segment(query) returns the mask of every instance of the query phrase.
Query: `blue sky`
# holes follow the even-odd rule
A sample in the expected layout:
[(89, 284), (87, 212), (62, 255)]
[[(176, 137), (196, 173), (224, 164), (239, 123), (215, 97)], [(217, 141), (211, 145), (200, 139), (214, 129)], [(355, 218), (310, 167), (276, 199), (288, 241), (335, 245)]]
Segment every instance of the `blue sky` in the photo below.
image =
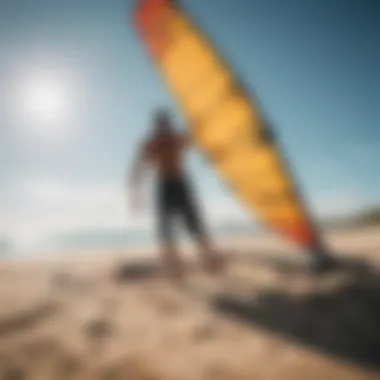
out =
[[(0, 233), (26, 245), (61, 231), (90, 228), (124, 228), (128, 226), (151, 226), (152, 216), (148, 209), (145, 216), (135, 218), (125, 211), (124, 173), (139, 140), (148, 130), (152, 110), (158, 106), (170, 106), (176, 113), (176, 104), (150, 61), (128, 18), (134, 2), (126, 0), (14, 0), (0, 3)], [(312, 1), (292, 0), (182, 0), (182, 4), (201, 25), (247, 85), (259, 98), (264, 111), (278, 132), (282, 145), (315, 212), (319, 214), (343, 213), (380, 201), (380, 176), (376, 174), (380, 165), (380, 44), (380, 4), (374, 0), (316, 0)], [(223, 187), (214, 171), (208, 167), (197, 153), (193, 151), (188, 160), (211, 223), (227, 218), (247, 219), (245, 212)], [(35, 78), (53, 78), (67, 105), (62, 121), (46, 121), (43, 127), (36, 120), (22, 118), (25, 105), (34, 96), (30, 89)]]

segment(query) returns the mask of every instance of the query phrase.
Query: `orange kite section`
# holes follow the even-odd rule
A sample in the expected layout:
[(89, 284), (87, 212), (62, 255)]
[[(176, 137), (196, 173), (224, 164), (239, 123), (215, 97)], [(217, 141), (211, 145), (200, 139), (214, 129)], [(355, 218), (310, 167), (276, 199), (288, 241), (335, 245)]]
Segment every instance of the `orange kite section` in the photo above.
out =
[(272, 132), (263, 120), (258, 106), (242, 87), (232, 71), (197, 26), (173, 0), (143, 0), (138, 3), (134, 16), (134, 23), (163, 78), (176, 97), (191, 130), (198, 147), (210, 161), (229, 187), (252, 214), (259, 217), (263, 223), (300, 245), (309, 246), (317, 244), (318, 240), (317, 232), (310, 220), (304, 204), (295, 190), (296, 185), (283, 159)]

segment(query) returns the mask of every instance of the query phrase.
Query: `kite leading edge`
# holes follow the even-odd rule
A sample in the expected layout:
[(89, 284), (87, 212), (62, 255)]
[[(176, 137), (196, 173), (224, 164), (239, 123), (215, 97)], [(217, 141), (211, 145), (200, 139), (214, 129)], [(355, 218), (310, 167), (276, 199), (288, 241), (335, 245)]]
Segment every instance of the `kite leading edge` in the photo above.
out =
[(153, 61), (177, 100), (186, 118), (197, 145), (242, 203), (266, 225), (297, 244), (314, 252), (320, 252), (324, 250), (319, 233), (309, 213), (287, 164), (276, 141), (273, 131), (265, 121), (256, 103), (235, 76), (232, 70), (220, 56), (199, 28), (178, 4), (172, 0), (140, 0), (137, 5), (134, 15), (134, 23)]

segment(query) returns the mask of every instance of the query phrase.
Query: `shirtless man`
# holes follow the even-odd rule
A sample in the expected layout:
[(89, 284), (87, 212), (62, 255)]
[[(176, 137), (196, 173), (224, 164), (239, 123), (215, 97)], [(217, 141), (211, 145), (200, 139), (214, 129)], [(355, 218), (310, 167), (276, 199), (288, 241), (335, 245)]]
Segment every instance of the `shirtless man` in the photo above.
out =
[(221, 259), (213, 250), (199, 214), (196, 200), (192, 191), (188, 176), (185, 172), (183, 158), (184, 154), (191, 144), (190, 137), (174, 130), (169, 116), (163, 110), (155, 115), (153, 135), (147, 140), (143, 142), (139, 150), (132, 173), (132, 206), (139, 209), (141, 205), (141, 181), (144, 168), (147, 164), (155, 168), (157, 175), (156, 203), (158, 218), (158, 232), (162, 247), (161, 258), (164, 266), (172, 277), (178, 279), (184, 274), (184, 267), (175, 247), (173, 233), (174, 222), (173, 217), (178, 216), (184, 221), (189, 231), (195, 239), (199, 247), (205, 268), (212, 271), (221, 269)]

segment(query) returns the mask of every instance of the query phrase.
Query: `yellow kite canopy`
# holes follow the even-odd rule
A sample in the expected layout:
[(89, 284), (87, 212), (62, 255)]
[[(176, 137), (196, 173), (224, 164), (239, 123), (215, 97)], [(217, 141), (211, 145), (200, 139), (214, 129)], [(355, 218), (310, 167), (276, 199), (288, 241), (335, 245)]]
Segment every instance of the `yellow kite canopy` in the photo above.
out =
[(164, 78), (176, 97), (186, 117), (198, 147), (209, 159), (220, 174), (250, 211), (261, 218), (267, 225), (299, 244), (310, 246), (317, 243), (317, 235), (297, 194), (292, 179), (283, 162), (270, 130), (262, 120), (257, 107), (234, 77), (233, 73), (221, 59), (196, 25), (188, 18), (183, 10), (171, 0), (141, 0), (138, 5), (135, 14), (135, 24), (143, 40)]

